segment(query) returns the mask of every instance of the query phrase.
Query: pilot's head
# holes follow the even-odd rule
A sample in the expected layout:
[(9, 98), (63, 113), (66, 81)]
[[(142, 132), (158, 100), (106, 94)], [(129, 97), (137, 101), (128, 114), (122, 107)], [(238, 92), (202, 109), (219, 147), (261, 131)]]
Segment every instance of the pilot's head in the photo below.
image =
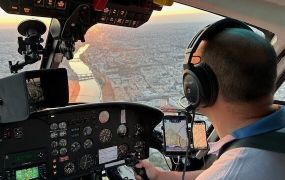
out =
[[(197, 79), (197, 84), (200, 97), (198, 108), (202, 111), (208, 112), (204, 109), (211, 108), (221, 102), (223, 102), (233, 106), (243, 105), (272, 104), (272, 97), (275, 85), (276, 71), (276, 54), (270, 43), (262, 37), (254, 32), (244, 28), (235, 27), (231, 28), (226, 28), (210, 37), (204, 40), (201, 40), (198, 47), (193, 53), (190, 59), (190, 73), (184, 73), (184, 89), (187, 98), (187, 92), (191, 93), (195, 92), (195, 85)], [(187, 78), (191, 83), (189, 91), (187, 91)], [(191, 95), (187, 99), (191, 101)]]
[(267, 40), (253, 32), (248, 30), (236, 28), (231, 28), (221, 32), (212, 38), (203, 43), (200, 50), (201, 54), (201, 61), (206, 63), (212, 70), (217, 78), (219, 93), (227, 103), (249, 103), (256, 102), (266, 97), (271, 97), (274, 91), (276, 74), (276, 54), (273, 48)]

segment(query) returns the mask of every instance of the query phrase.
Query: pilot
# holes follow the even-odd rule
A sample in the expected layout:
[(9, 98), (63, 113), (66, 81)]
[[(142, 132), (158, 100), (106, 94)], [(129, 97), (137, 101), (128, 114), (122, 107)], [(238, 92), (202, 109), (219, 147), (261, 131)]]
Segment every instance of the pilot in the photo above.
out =
[[(200, 100), (197, 110), (209, 118), (218, 135), (220, 140), (211, 145), (209, 154), (219, 155), (214, 163), (207, 170), (202, 170), (186, 172), (185, 179), (276, 179), (284, 179), (285, 175), (285, 153), (273, 151), (258, 148), (246, 147), (239, 147), (230, 149), (221, 154), (219, 154), (224, 146), (232, 141), (274, 132), (279, 132), (284, 135), (285, 131), (285, 108), (281, 107), (273, 106), (273, 96), (277, 71), (277, 59), (275, 51), (269, 42), (259, 35), (254, 32), (246, 25), (238, 21), (230, 19), (223, 19), (211, 25), (203, 30), (208, 29), (201, 40), (201, 33), (195, 36), (196, 40), (192, 40), (192, 44), (199, 43), (193, 53), (189, 58), (189, 66), (190, 76), (195, 76), (194, 80), (199, 79), (204, 87), (205, 95), (210, 94), (207, 100)], [(173, 180), (182, 178), (182, 172), (164, 171), (158, 169), (145, 160), (136, 165), (137, 168), (145, 168), (146, 173), (150, 180)], [(206, 74), (200, 76), (201, 71), (206, 71)], [(136, 179), (141, 180), (140, 176), (136, 175)], [(209, 85), (215, 81), (217, 85)], [(279, 146), (285, 146), (284, 141)], [(200, 71), (196, 70), (200, 65)], [(197, 57), (201, 58), (197, 62)]]

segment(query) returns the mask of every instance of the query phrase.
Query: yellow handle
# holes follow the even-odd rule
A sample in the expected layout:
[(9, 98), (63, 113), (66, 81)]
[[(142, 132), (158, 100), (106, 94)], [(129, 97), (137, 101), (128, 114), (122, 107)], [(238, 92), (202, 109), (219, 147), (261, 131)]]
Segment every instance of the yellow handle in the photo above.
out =
[(172, 0), (153, 0), (154, 3), (162, 6), (172, 6), (174, 1)]

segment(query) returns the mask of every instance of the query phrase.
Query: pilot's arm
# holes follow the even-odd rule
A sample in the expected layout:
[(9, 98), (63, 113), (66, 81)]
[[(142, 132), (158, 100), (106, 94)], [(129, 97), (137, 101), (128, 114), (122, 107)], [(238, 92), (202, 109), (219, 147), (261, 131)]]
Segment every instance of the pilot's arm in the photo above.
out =
[[(145, 168), (146, 172), (147, 175), (150, 180), (173, 180), (177, 179), (177, 180), (182, 178), (182, 172), (170, 171), (162, 171), (155, 167), (147, 161), (143, 160), (145, 161), (142, 161), (138, 164), (135, 166), (138, 168)], [(186, 172), (185, 175), (185, 179), (190, 180), (195, 179), (204, 171), (202, 170), (198, 170), (196, 171)], [(136, 180), (142, 180), (142, 178), (140, 176), (136, 175)]]

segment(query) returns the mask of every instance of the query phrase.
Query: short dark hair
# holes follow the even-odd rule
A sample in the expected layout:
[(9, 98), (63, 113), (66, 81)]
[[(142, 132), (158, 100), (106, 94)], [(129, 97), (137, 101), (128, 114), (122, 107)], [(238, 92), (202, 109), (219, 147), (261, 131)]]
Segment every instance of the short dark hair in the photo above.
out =
[(232, 28), (230, 29), (226, 29), (207, 41), (202, 53), (202, 61), (209, 65), (215, 74), (219, 85), (219, 90), (223, 98), (228, 102), (252, 102), (257, 101), (262, 98), (273, 94), (275, 87), (277, 61), (276, 63), (276, 52), (269, 42), (259, 35), (248, 30), (236, 28)]

